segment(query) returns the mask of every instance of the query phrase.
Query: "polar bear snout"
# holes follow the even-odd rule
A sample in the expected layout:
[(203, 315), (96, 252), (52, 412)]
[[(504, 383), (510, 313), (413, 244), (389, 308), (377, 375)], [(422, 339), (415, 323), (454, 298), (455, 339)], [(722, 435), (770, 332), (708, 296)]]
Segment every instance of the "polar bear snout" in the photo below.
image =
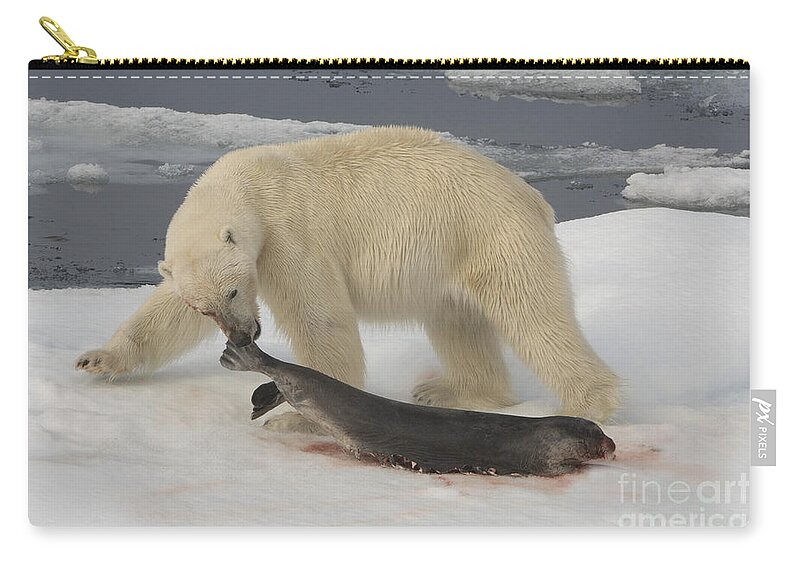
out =
[[(261, 327), (257, 312), (254, 314), (240, 307), (238, 311), (218, 304), (215, 308), (201, 308), (191, 302), (184, 300), (185, 304), (191, 309), (213, 320), (226, 337), (237, 347), (244, 347), (258, 339), (261, 333)], [(229, 295), (228, 302), (232, 299), (235, 295)]]

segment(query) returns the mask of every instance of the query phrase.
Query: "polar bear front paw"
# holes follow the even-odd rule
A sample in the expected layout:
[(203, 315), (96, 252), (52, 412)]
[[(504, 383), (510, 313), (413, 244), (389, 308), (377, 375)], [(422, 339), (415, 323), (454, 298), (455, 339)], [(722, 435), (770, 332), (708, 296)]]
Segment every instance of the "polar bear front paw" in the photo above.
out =
[(588, 419), (602, 425), (608, 424), (618, 406), (617, 399), (613, 397), (598, 397), (591, 404), (587, 403), (562, 406), (558, 413), (560, 415), (578, 417)]
[(268, 420), (264, 425), (265, 429), (278, 432), (287, 432), (317, 434), (324, 434), (325, 432), (319, 425), (306, 419), (300, 414), (296, 412), (286, 412)]
[(126, 372), (125, 368), (117, 357), (111, 353), (101, 349), (86, 352), (80, 356), (75, 362), (75, 369), (80, 370), (105, 377), (111, 382), (117, 377)]
[(505, 390), (499, 388), (484, 394), (458, 393), (453, 389), (453, 381), (442, 377), (425, 376), (413, 389), (412, 396), (414, 402), (421, 405), (469, 410), (476, 410), (489, 411), (504, 408), (515, 404), (516, 402), (513, 396)]
[(457, 407), (457, 400), (451, 389), (446, 384), (441, 377), (434, 377), (419, 382), (414, 388), (412, 392), (412, 398), (414, 402), (421, 405), (450, 408)]

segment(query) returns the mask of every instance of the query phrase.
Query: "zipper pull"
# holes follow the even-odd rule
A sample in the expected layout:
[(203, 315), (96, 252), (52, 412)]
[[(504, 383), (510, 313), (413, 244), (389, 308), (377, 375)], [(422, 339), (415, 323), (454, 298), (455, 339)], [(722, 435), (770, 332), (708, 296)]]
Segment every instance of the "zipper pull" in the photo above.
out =
[[(41, 60), (48, 61), (89, 64), (98, 64), (99, 62), (95, 51), (89, 48), (76, 45), (62, 28), (55, 21), (46, 16), (39, 19), (39, 23), (56, 42), (66, 51), (61, 55), (44, 56)], [(81, 51), (85, 54), (81, 56)]]

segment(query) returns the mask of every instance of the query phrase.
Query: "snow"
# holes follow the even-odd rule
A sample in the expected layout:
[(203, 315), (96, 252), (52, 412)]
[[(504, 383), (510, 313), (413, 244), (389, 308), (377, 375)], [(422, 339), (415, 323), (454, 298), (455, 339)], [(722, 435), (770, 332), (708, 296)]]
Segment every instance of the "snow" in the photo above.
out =
[(176, 178), (193, 174), (196, 170), (193, 165), (186, 165), (165, 163), (156, 169), (157, 174), (165, 178)]
[(528, 180), (533, 180), (580, 175), (584, 176), (643, 172), (650, 173), (659, 173), (668, 167), (724, 167), (749, 168), (750, 159), (748, 150), (737, 153), (721, 153), (715, 148), (676, 147), (663, 144), (658, 144), (648, 148), (628, 150), (618, 149), (588, 141), (576, 146), (543, 146), (525, 145), (503, 146), (491, 140), (469, 141), (478, 151)]
[(682, 168), (666, 167), (662, 174), (635, 173), (627, 179), (627, 185), (621, 195), (630, 200), (646, 201), (666, 206), (702, 209), (732, 209), (749, 206), (749, 170), (737, 169), (725, 167)]
[(103, 167), (97, 164), (77, 164), (68, 169), (66, 176), (66, 181), (75, 189), (90, 192), (96, 192), (101, 190), (104, 185), (108, 184), (110, 179), (109, 175)]
[[(249, 420), (249, 394), (265, 379), (257, 374), (228, 372), (216, 363), (224, 343), (221, 334), (153, 376), (108, 384), (72, 370), (72, 361), (81, 351), (99, 346), (153, 289), (125, 289), (29, 291), (29, 514), (35, 525), (501, 525), (568, 525), (591, 526), (663, 524), (705, 526), (742, 523), (747, 514), (748, 442), (748, 219), (712, 213), (650, 208), (620, 212), (558, 224), (557, 232), (569, 262), (579, 319), (592, 345), (625, 380), (625, 402), (615, 423), (605, 428), (618, 445), (617, 460), (557, 479), (421, 474), (370, 465), (327, 450), (325, 437), (268, 432)], [(407, 400), (415, 379), (436, 367), (436, 358), (422, 332), (416, 327), (363, 327), (368, 391)], [(515, 413), (552, 412), (553, 399), (509, 353), (514, 389), (524, 402), (507, 411)], [(264, 310), (261, 346), (279, 358), (292, 359), (286, 341), (278, 336), (268, 313)]]
[(527, 100), (547, 100), (564, 104), (577, 103), (592, 106), (622, 106), (638, 100), (642, 91), (641, 83), (624, 70), (593, 70), (587, 73), (578, 70), (555, 73), (551, 72), (515, 70), (502, 72), (485, 70), (458, 70), (445, 72), (448, 86), (459, 94), (469, 94), (497, 100), (501, 97), (509, 96)]
[(750, 76), (748, 70), (726, 70), (724, 76), (720, 76), (719, 70), (697, 70), (689, 80), (682, 74), (666, 74), (659, 70), (598, 70), (584, 71), (577, 69), (549, 70), (515, 70), (468, 70), (446, 71), (445, 76), (449, 87), (460, 95), (469, 95), (497, 100), (503, 97), (512, 97), (529, 101), (546, 100), (561, 104), (582, 104), (588, 106), (602, 106), (619, 107), (637, 103), (672, 102), (686, 120), (705, 117), (749, 116), (749, 81), (743, 79)]
[(214, 147), (228, 150), (262, 144), (272, 144), (356, 130), (357, 126), (344, 123), (330, 123), (319, 121), (304, 122), (288, 119), (279, 120), (253, 117), (241, 114), (206, 114), (176, 111), (171, 109), (156, 107), (119, 107), (107, 104), (78, 101), (57, 102), (44, 99), (30, 99), (29, 104), (29, 124), (39, 129), (72, 131), (75, 126), (82, 125), (86, 131), (102, 131), (105, 135), (103, 143), (122, 144), (139, 147), (163, 142), (194, 147)]
[(109, 156), (107, 170), (114, 183), (139, 184), (162, 184), (164, 171), (158, 168), (166, 163), (207, 166), (228, 151), (243, 147), (288, 142), (319, 136), (350, 132), (364, 127), (344, 123), (304, 122), (289, 119), (277, 120), (238, 114), (202, 114), (157, 107), (124, 107), (81, 101), (60, 102), (43, 99), (29, 99), (28, 111), (29, 133), (29, 169), (41, 171), (52, 182), (63, 181), (68, 168), (77, 163), (90, 163)]

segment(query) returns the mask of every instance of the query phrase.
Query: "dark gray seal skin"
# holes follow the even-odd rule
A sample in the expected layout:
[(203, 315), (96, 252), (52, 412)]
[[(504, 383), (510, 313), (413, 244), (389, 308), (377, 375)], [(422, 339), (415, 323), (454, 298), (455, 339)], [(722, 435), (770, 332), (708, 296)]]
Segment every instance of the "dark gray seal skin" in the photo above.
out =
[(280, 361), (266, 354), (254, 343), (244, 347), (236, 347), (229, 341), (219, 363), (231, 370), (260, 372), (274, 381), (260, 386), (253, 394), (254, 411), (252, 417), (256, 418), (286, 400), (307, 419), (320, 425), (347, 451), (358, 457), (372, 457), (389, 464), (429, 472), (472, 472), (502, 475), (527, 474), (552, 477), (572, 472), (588, 461), (612, 457), (616, 445), (594, 422), (577, 417), (557, 416), (536, 418), (414, 405), (384, 398), (360, 390), (312, 369)]

